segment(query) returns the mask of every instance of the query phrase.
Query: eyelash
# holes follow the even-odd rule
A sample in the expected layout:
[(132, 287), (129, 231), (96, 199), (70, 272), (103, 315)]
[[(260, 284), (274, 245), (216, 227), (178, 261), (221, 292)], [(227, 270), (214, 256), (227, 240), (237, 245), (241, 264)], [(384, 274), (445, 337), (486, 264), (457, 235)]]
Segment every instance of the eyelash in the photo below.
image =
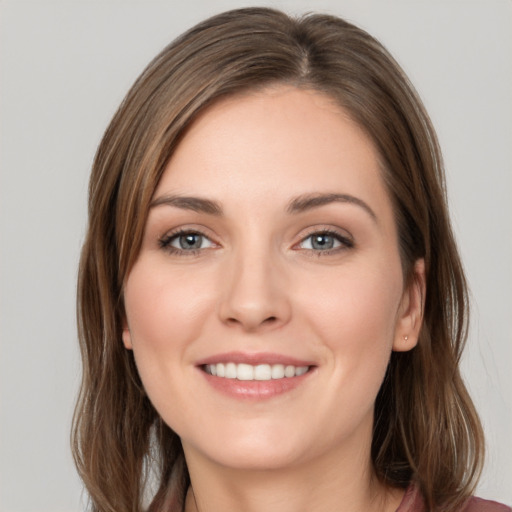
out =
[[(341, 235), (338, 231), (327, 229), (316, 230), (312, 231), (292, 247), (307, 251), (319, 257), (336, 253), (354, 247), (354, 243), (351, 238)], [(180, 249), (172, 246), (171, 244), (180, 237), (190, 235), (200, 237), (213, 245), (215, 244), (209, 237), (200, 231), (196, 230), (180, 229), (170, 233), (159, 239), (159, 244), (160, 248), (167, 251), (172, 254), (187, 256), (193, 256), (208, 248), (186, 249)], [(340, 244), (338, 247), (322, 250), (316, 250), (312, 248), (302, 249), (297, 247), (315, 236), (319, 237), (324, 236), (331, 237)]]
[(191, 235), (193, 236), (202, 237), (202, 239), (208, 240), (212, 244), (214, 244), (208, 236), (201, 232), (197, 230), (187, 229), (180, 229), (165, 235), (159, 239), (159, 244), (160, 248), (172, 254), (188, 256), (193, 256), (198, 254), (206, 248), (189, 249), (189, 250), (176, 248), (171, 245), (173, 242), (183, 236)]
[(341, 235), (339, 232), (329, 229), (315, 229), (301, 239), (299, 243), (294, 246), (297, 246), (305, 242), (315, 236), (326, 236), (331, 237), (340, 244), (338, 247), (323, 250), (305, 249), (301, 249), (309, 252), (313, 255), (318, 257), (331, 255), (345, 250), (354, 248), (354, 241), (350, 237)]

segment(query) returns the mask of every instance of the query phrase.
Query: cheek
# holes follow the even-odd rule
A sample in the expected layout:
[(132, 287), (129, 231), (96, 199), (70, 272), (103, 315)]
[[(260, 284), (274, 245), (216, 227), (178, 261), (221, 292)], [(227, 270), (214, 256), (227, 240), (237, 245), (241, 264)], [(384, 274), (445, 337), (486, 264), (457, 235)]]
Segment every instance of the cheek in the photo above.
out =
[(211, 294), (201, 279), (192, 278), (186, 272), (164, 272), (161, 267), (158, 272), (154, 270), (158, 266), (141, 262), (140, 266), (136, 264), (131, 272), (125, 288), (125, 305), (128, 322), (136, 350), (137, 345), (156, 350), (173, 350), (179, 345), (185, 343), (190, 339), (194, 339), (201, 328), (201, 320), (204, 310), (211, 301)]
[(315, 293), (303, 291), (300, 295), (304, 298), (301, 308), (315, 332), (315, 338), (323, 341), (327, 353), (336, 355), (331, 360), (340, 366), (339, 371), (347, 372), (349, 367), (355, 370), (362, 370), (361, 375), (370, 375), (372, 370), (381, 374), (385, 369), (393, 344), (398, 311), (402, 290), (402, 279), (400, 266), (384, 268), (380, 265), (344, 268), (322, 279), (317, 276), (314, 285)]
[(173, 403), (178, 404), (187, 400), (182, 395), (184, 379), (188, 377), (187, 372), (193, 371), (193, 366), (189, 364), (192, 360), (191, 349), (194, 340), (201, 336), (201, 332), (205, 329), (205, 310), (211, 305), (211, 294), (200, 280), (184, 276), (185, 272), (174, 272), (171, 276), (164, 266), (143, 260), (133, 267), (126, 284), (124, 292), (126, 315), (135, 361), (142, 381), (148, 395), (156, 409), (166, 419), (169, 412), (169, 394), (173, 395)]
[(137, 262), (133, 268), (125, 285), (124, 298), (127, 321), (136, 365), (145, 390), (154, 407), (167, 424), (177, 432), (186, 431), (186, 411), (190, 409), (190, 395), (196, 393), (182, 383), (190, 381), (194, 366), (190, 364), (193, 358), (191, 349), (194, 345), (193, 341), (199, 338), (206, 328), (205, 311), (211, 307), (211, 291), (198, 274), (192, 279), (189, 273), (173, 271), (171, 274), (167, 266), (147, 258)]
[(365, 330), (367, 326), (387, 324), (394, 325), (402, 291), (402, 274), (392, 269), (348, 266), (335, 272), (331, 272), (323, 276), (315, 275), (313, 282), (304, 284), (309, 289), (309, 293), (302, 296), (310, 302), (309, 307), (315, 308), (317, 317), (324, 317), (324, 322), (330, 319), (329, 323), (336, 322), (336, 318), (342, 319), (353, 318), (349, 323), (356, 323), (356, 317), (360, 321), (364, 319), (364, 324), (359, 323), (359, 327)]

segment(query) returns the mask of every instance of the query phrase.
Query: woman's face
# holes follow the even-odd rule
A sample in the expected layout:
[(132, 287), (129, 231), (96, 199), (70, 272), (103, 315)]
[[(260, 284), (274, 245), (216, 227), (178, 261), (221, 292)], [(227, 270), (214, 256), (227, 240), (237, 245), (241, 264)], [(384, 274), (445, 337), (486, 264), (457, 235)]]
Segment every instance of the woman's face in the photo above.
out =
[(416, 343), (420, 303), (417, 286), (405, 291), (391, 201), (381, 178), (376, 150), (370, 140), (342, 110), (320, 93), (282, 86), (221, 101), (205, 112), (192, 126), (172, 157), (154, 194), (140, 254), (126, 281), (124, 291), (127, 322), (122, 336), (126, 348), (132, 349), (146, 392), (164, 421), (181, 437), (187, 458), (239, 468), (283, 468), (322, 457), (368, 454), (371, 438), (374, 403), (392, 350), (408, 350)]

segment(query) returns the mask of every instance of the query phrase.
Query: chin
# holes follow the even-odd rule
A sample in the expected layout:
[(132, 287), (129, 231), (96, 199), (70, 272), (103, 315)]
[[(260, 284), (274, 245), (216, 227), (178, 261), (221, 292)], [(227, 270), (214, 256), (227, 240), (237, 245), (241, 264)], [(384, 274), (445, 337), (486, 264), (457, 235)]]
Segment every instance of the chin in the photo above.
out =
[[(289, 435), (283, 436), (275, 431), (268, 433), (260, 431), (236, 435), (216, 436), (207, 441), (203, 438), (199, 443), (190, 443), (182, 439), (183, 445), (187, 459), (196, 454), (207, 458), (212, 462), (221, 466), (238, 470), (269, 470), (285, 468), (298, 464), (304, 456), (300, 441)], [(283, 443), (283, 439), (288, 440)]]
[(280, 450), (276, 452), (275, 447), (267, 447), (264, 449), (252, 447), (250, 448), (231, 449), (226, 452), (213, 454), (212, 460), (218, 464), (235, 470), (244, 471), (263, 471), (276, 470), (293, 467), (299, 463), (297, 451), (291, 453)]

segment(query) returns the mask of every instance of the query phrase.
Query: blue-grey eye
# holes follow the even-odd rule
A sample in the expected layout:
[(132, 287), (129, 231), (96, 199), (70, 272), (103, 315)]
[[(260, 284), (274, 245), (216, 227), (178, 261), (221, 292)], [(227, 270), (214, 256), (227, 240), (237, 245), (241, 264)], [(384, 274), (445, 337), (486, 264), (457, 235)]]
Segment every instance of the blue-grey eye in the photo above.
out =
[(314, 233), (303, 240), (300, 245), (300, 249), (305, 249), (319, 251), (323, 251), (335, 249), (342, 246), (345, 243), (342, 241), (340, 236), (328, 233)]
[(175, 235), (172, 239), (169, 244), (171, 247), (185, 251), (188, 251), (202, 249), (209, 247), (213, 245), (211, 241), (206, 237), (198, 233), (191, 232), (187, 233), (183, 233)]

